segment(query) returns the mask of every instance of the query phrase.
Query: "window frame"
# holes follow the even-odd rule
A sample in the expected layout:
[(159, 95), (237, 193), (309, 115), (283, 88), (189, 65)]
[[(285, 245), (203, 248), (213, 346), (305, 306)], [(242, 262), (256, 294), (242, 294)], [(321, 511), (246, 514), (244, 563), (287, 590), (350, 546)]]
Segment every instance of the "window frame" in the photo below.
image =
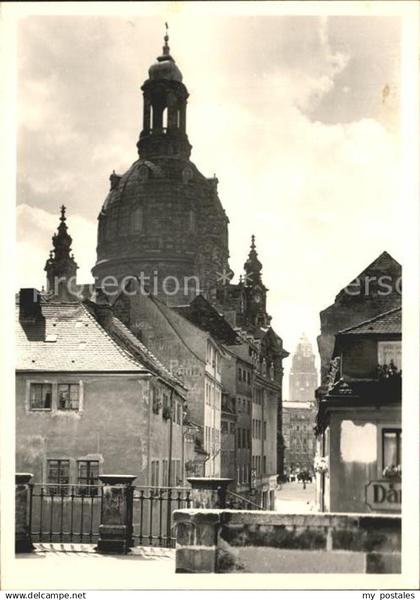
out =
[(380, 438), (381, 440), (381, 460), (382, 472), (388, 465), (385, 464), (385, 446), (384, 442), (386, 433), (397, 433), (396, 437), (397, 445), (396, 443), (397, 451), (397, 466), (402, 464), (402, 427), (386, 426), (381, 428)]
[[(98, 487), (100, 484), (100, 461), (97, 459), (85, 459), (77, 459), (76, 463), (77, 469), (77, 488), (79, 494), (84, 494), (83, 489), (86, 488), (87, 493), (86, 495), (94, 496), (98, 495)], [(88, 481), (92, 479), (90, 472), (92, 464), (94, 462), (97, 466), (97, 470), (96, 483), (82, 483), (80, 479)], [(82, 463), (86, 463), (87, 467), (87, 477), (80, 477), (80, 467)], [(89, 486), (97, 486), (96, 488)]]
[[(29, 381), (29, 394), (28, 392), (29, 410), (32, 412), (51, 412), (53, 405), (53, 383), (51, 382)], [(50, 387), (50, 407), (32, 407), (32, 392), (33, 386), (41, 386), (41, 396), (42, 394), (42, 389), (45, 385)]]
[[(46, 458), (46, 493), (49, 495), (68, 495), (70, 489), (71, 469), (70, 458)], [(50, 482), (50, 463), (57, 463), (58, 481), (54, 482)], [(65, 483), (61, 481), (61, 467), (62, 463), (67, 463), (67, 482)]]
[[(81, 387), (80, 382), (57, 382), (56, 399), (56, 406), (58, 411), (63, 411), (78, 412), (80, 411), (81, 397)], [(77, 388), (77, 408), (68, 408), (60, 406), (60, 386), (67, 386), (69, 389), (69, 401), (72, 402), (71, 397), (71, 387), (73, 386)]]

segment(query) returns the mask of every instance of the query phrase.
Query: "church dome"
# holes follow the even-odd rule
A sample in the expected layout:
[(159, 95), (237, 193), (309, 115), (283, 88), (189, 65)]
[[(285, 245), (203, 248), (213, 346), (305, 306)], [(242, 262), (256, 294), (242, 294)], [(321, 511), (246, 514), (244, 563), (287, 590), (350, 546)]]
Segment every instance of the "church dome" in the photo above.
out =
[(182, 74), (180, 70), (175, 63), (171, 56), (160, 56), (157, 60), (149, 69), (149, 79), (154, 80), (170, 80), (175, 81), (182, 82)]
[(168, 45), (169, 36), (165, 35), (164, 39), (165, 43), (163, 47), (163, 54), (157, 58), (157, 62), (150, 67), (148, 72), (150, 80), (168, 80), (182, 82), (182, 73), (175, 63), (174, 59), (170, 54), (170, 49)]

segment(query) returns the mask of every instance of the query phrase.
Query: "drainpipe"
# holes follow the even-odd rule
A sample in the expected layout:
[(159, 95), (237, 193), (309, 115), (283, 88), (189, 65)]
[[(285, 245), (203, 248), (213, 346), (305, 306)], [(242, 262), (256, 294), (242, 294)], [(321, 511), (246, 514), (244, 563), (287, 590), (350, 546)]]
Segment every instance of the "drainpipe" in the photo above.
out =
[(170, 425), (169, 434), (169, 452), (168, 475), (168, 487), (171, 487), (172, 464), (172, 457), (173, 435), (173, 393), (174, 391), (172, 387), (170, 397)]
[(181, 431), (181, 471), (182, 485), (186, 484), (185, 483), (185, 432), (184, 423), (183, 412), (182, 410)]
[(151, 415), (153, 399), (152, 386), (152, 382), (149, 378), (148, 385), (148, 396), (149, 400), (148, 421), (148, 428), (147, 451), (147, 478), (146, 480), (148, 485), (151, 485)]

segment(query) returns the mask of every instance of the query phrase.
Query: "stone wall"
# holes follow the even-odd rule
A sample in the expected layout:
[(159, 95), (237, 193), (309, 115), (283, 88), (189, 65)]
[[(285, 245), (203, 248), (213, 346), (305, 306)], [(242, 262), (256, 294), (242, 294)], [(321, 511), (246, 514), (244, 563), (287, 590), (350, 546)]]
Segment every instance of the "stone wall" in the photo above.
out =
[(176, 572), (181, 573), (228, 573), (232, 572), (259, 573), (401, 573), (401, 518), (397, 515), (325, 514), (284, 514), (262, 511), (204, 510), (186, 510), (174, 512), (176, 527)]

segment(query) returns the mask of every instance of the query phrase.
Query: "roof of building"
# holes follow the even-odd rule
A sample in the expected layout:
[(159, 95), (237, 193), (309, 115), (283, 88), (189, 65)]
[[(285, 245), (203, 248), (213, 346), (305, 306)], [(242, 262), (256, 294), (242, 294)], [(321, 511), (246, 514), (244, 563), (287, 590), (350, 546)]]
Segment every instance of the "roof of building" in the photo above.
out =
[(177, 306), (172, 309), (202, 330), (211, 334), (216, 341), (223, 343), (232, 345), (239, 341), (237, 334), (230, 324), (202, 295), (197, 295), (191, 303), (187, 305)]
[(51, 302), (44, 299), (41, 302), (41, 312), (43, 317), (32, 323), (22, 323), (19, 319), (19, 304), (17, 308), (16, 341), (17, 359), (16, 370), (58, 371), (98, 371), (115, 372), (122, 371), (145, 372), (149, 371), (145, 365), (113, 340), (111, 336), (104, 330), (82, 302)]
[[(169, 307), (162, 301), (155, 296), (151, 294), (146, 296), (151, 300), (164, 316), (174, 332), (188, 350), (201, 362), (205, 362), (205, 355), (200, 355), (197, 349), (193, 348), (191, 343), (187, 340), (187, 336), (180, 330), (180, 326), (185, 323), (197, 333), (196, 337), (201, 333), (205, 339), (207, 336), (211, 338), (213, 342), (220, 351), (223, 352), (222, 348), (211, 334), (188, 319), (180, 312), (175, 309), (175, 307)], [(205, 352), (204, 347), (202, 352)]]
[[(348, 299), (352, 299), (353, 294), (348, 292), (348, 288), (362, 284), (370, 277), (371, 283), (369, 289), (376, 289), (374, 284), (381, 284), (380, 276), (384, 274), (396, 279), (401, 275), (401, 264), (392, 257), (387, 251), (384, 251), (374, 260), (355, 278), (344, 288), (336, 296), (335, 301), (341, 298)], [(382, 294), (382, 299), (386, 305), (388, 298), (387, 294)]]
[(401, 334), (402, 328), (402, 315), (401, 306), (400, 306), (369, 319), (349, 328), (340, 331), (338, 335), (357, 334), (369, 335), (382, 334)]
[(113, 316), (112, 321), (112, 326), (109, 332), (110, 336), (119, 344), (123, 346), (128, 351), (138, 357), (146, 367), (151, 369), (155, 373), (177, 385), (184, 387), (184, 385), (182, 381), (171, 373), (169, 369), (136, 337), (119, 319)]

